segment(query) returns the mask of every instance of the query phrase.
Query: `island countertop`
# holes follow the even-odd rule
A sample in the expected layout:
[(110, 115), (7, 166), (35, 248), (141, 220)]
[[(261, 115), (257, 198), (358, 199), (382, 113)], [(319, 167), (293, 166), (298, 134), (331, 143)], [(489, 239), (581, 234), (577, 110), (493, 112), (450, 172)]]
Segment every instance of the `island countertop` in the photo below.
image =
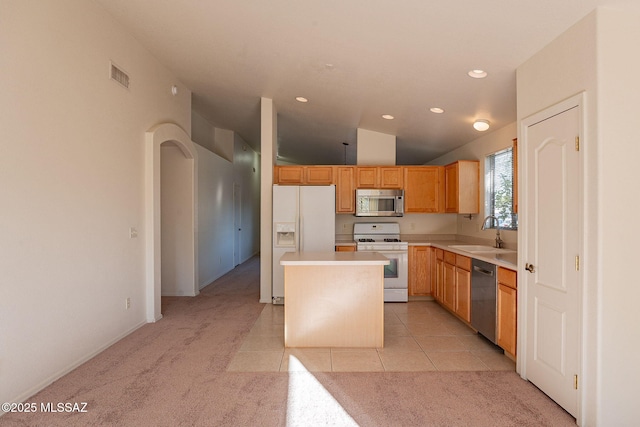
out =
[(286, 252), (280, 259), (280, 265), (302, 266), (323, 265), (358, 265), (362, 266), (371, 265), (388, 265), (390, 262), (388, 258), (376, 252)]

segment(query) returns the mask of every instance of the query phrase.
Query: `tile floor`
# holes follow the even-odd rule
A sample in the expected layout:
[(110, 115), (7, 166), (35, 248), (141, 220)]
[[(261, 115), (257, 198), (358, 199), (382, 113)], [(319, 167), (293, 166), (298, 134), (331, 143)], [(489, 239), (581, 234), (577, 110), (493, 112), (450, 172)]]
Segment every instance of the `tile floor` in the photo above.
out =
[(284, 307), (267, 304), (228, 367), (227, 371), (268, 372), (305, 370), (315, 372), (342, 372), (427, 371), (435, 370), (450, 371), (515, 370), (515, 363), (503, 354), (502, 350), (478, 334), (433, 301), (411, 301), (407, 303), (385, 303), (385, 348), (284, 348)]

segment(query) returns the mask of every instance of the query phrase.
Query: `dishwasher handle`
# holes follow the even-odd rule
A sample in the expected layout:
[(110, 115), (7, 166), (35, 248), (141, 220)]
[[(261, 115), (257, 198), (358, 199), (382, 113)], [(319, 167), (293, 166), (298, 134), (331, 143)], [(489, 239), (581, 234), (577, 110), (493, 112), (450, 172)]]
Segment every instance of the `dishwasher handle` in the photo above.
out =
[(478, 266), (473, 266), (474, 271), (489, 276), (493, 276), (494, 274), (494, 272), (490, 270), (488, 270)]

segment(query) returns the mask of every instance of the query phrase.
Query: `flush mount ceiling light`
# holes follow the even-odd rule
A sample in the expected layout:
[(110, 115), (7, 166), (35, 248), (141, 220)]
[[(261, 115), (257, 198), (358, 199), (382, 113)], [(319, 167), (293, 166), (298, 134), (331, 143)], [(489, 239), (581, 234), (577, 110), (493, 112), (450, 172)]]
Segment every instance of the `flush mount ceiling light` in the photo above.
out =
[(393, 120), (394, 118), (394, 116), (388, 114), (384, 114), (383, 116), (382, 114), (382, 118), (383, 118), (387, 120)]
[(441, 114), (444, 113), (444, 109), (443, 109), (439, 107), (433, 107), (429, 109), (431, 110), (430, 111), (437, 114)]
[(484, 131), (488, 130), (490, 126), (490, 122), (488, 120), (482, 119), (478, 119), (473, 123), (473, 127), (478, 131)]
[(299, 96), (295, 98), (298, 102), (305, 103), (309, 102), (308, 101), (308, 99), (304, 97)]
[(480, 79), (487, 77), (487, 72), (483, 70), (479, 69), (475, 69), (468, 72), (468, 75), (473, 78)]

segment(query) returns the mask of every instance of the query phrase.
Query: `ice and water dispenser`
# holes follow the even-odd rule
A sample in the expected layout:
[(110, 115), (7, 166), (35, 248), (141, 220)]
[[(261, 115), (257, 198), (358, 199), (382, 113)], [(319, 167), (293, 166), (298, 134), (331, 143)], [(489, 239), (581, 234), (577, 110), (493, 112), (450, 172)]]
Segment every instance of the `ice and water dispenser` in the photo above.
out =
[(286, 223), (274, 223), (274, 227), (275, 231), (274, 236), (274, 247), (283, 247), (296, 248), (296, 224), (292, 222)]

